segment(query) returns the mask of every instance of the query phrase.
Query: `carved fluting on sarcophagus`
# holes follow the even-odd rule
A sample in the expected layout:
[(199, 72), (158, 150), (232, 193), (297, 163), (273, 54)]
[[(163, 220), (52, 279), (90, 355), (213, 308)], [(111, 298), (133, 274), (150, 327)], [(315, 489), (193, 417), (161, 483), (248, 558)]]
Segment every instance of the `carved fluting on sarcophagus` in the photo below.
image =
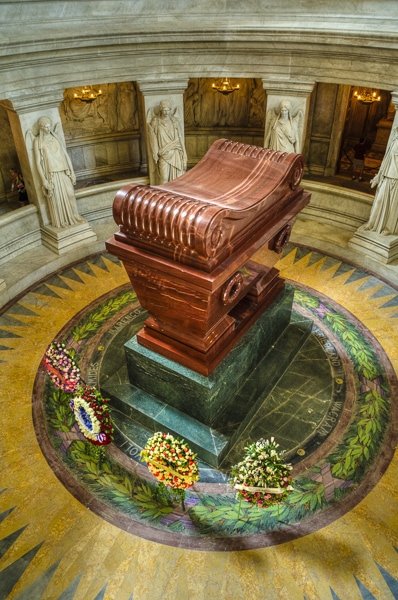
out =
[(117, 193), (114, 204), (114, 212), (115, 220), (120, 227), (120, 232), (135, 243), (146, 247), (153, 246), (158, 249), (161, 254), (168, 255), (176, 260), (185, 255), (197, 257), (204, 261), (214, 256), (219, 248), (226, 242), (228, 236), (226, 227), (223, 220), (228, 211), (204, 202), (143, 185), (126, 186)]

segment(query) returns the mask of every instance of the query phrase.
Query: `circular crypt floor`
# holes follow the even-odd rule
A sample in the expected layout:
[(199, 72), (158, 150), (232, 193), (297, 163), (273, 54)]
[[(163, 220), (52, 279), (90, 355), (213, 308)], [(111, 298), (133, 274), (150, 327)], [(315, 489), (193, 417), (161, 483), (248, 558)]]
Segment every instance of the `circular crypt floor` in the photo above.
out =
[[(295, 292), (293, 320), (305, 318), (313, 322), (311, 334), (286, 372), (271, 391), (246, 436), (219, 470), (200, 462), (200, 481), (187, 493), (186, 510), (161, 504), (155, 495), (156, 483), (138, 456), (151, 432), (113, 411), (117, 434), (101, 465), (85, 453), (84, 444), (68, 406), (69, 397), (53, 388), (40, 362), (50, 341), (63, 341), (78, 352), (84, 381), (100, 387), (123, 360), (123, 344), (141, 327), (146, 315), (138, 302), (119, 261), (107, 254), (95, 256), (53, 275), (18, 299), (1, 317), (1, 361), (10, 381), (16, 381), (9, 394), (25, 399), (16, 410), (10, 407), (5, 414), (6, 426), (3, 442), (14, 489), (33, 485), (31, 466), (34, 461), (37, 481), (49, 481), (48, 466), (77, 502), (66, 520), (87, 519), (83, 511), (89, 508), (91, 524), (96, 530), (98, 517), (125, 534), (172, 548), (221, 552), (275, 547), (324, 530), (358, 507), (378, 496), (378, 510), (390, 515), (389, 499), (397, 503), (391, 472), (398, 471), (393, 457), (397, 442), (397, 341), (398, 293), (391, 285), (358, 268), (307, 249), (289, 246), (277, 266)], [(288, 461), (293, 463), (294, 489), (285, 505), (271, 509), (240, 508), (229, 482), (229, 466), (240, 460), (245, 442), (275, 436)], [(64, 535), (60, 523), (55, 530), (50, 524), (62, 506), (70, 503), (50, 477), (49, 488), (55, 492), (43, 526), (35, 528), (46, 540)], [(44, 503), (43, 491), (28, 500), (37, 518)], [(30, 385), (33, 393), (33, 429), (29, 423), (28, 398)], [(60, 582), (50, 578), (52, 585), (61, 590)], [(16, 382), (23, 369), (23, 386)], [(38, 446), (47, 462), (39, 461)], [(385, 515), (384, 528), (392, 526)]]
[[(396, 405), (391, 402), (396, 386), (396, 379), (387, 356), (370, 332), (351, 314), (333, 301), (296, 282), (293, 321), (304, 317), (313, 322), (312, 332), (286, 371), (264, 400), (261, 408), (220, 469), (215, 469), (200, 460), (200, 481), (187, 492), (186, 509), (162, 503), (156, 493), (157, 483), (140, 459), (140, 452), (153, 432), (115, 410), (116, 438), (103, 463), (96, 462), (88, 452), (69, 407), (70, 395), (57, 390), (41, 367), (34, 390), (34, 424), (41, 449), (62, 483), (85, 505), (117, 526), (154, 541), (186, 548), (226, 551), (269, 546), (316, 531), (360, 502), (378, 480), (393, 456), (395, 433), (391, 425), (396, 419)], [(146, 317), (128, 283), (97, 299), (71, 319), (57, 336), (56, 340), (77, 351), (84, 381), (100, 389), (111, 375), (118, 371), (118, 379), (128, 381), (123, 345), (140, 329)], [(285, 457), (294, 464), (294, 489), (285, 504), (266, 509), (240, 505), (229, 483), (229, 467), (243, 459), (246, 444), (275, 436)]]

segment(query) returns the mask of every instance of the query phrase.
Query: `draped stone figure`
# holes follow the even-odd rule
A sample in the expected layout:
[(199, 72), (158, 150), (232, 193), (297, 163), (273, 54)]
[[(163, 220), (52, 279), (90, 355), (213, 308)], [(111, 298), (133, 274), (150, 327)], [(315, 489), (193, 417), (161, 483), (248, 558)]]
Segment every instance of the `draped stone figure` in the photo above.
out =
[(153, 162), (153, 173), (155, 181), (150, 183), (159, 184), (166, 183), (176, 178), (181, 175), (186, 171), (187, 163), (187, 157), (181, 127), (178, 119), (172, 112), (172, 108), (171, 104), (167, 99), (160, 102), (158, 110), (149, 109), (148, 114), (148, 139), (150, 151), (150, 158)]
[(293, 117), (291, 103), (287, 100), (282, 100), (279, 106), (279, 113), (274, 109), (270, 109), (267, 114), (267, 129), (264, 143), (264, 147), (274, 150), (291, 153), (292, 152), (299, 153), (301, 148), (303, 121), (303, 116), (302, 111), (298, 111)]
[(377, 186), (369, 220), (363, 229), (386, 235), (398, 235), (398, 127), (395, 127), (392, 132), (388, 146), (379, 170), (376, 176), (370, 182), (372, 188)]
[(87, 221), (79, 215), (73, 186), (76, 182), (73, 167), (62, 138), (58, 136), (50, 118), (43, 115), (37, 122), (39, 132), (33, 140), (33, 151), (34, 163), (42, 183), (44, 194), (47, 200), (51, 224), (57, 228), (63, 228)]

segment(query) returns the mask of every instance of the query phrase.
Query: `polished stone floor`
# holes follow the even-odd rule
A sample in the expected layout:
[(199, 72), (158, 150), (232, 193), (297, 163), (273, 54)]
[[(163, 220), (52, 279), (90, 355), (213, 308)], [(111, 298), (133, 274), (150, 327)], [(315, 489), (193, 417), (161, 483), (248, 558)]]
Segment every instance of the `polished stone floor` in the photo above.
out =
[[(315, 328), (300, 361), (273, 395), (276, 405), (296, 387), (290, 382), (303, 374), (303, 365), (311, 365), (322, 383), (311, 393), (329, 403), (328, 420), (319, 415), (315, 429), (329, 433), (315, 442), (311, 432), (290, 447), (297, 479), (305, 473), (313, 489), (327, 497), (332, 485), (334, 502), (312, 509), (309, 495), (307, 509), (290, 521), (264, 524), (243, 532), (217, 528), (215, 519), (207, 518), (206, 526), (190, 535), (189, 522), (195, 523), (196, 498), (192, 498), (192, 519), (184, 515), (162, 524), (132, 518), (100, 491), (86, 484), (84, 470), (64, 461), (54, 444), (46, 416), (45, 397), (40, 362), (49, 341), (71, 336), (80, 341), (88, 374), (96, 356), (105, 349), (110, 326), (86, 338), (83, 325), (94, 315), (97, 322), (105, 304), (126, 291), (127, 277), (119, 263), (107, 255), (94, 256), (47, 278), (9, 306), (0, 319), (0, 380), (3, 393), (2, 469), (0, 491), (0, 598), (19, 599), (182, 599), (234, 598), (275, 599), (390, 599), (398, 597), (398, 562), (397, 433), (398, 293), (393, 284), (361, 269), (306, 248), (290, 247), (277, 266), (297, 291), (296, 312), (315, 318)], [(346, 469), (354, 447), (341, 449), (350, 442), (350, 426), (358, 426), (369, 394), (383, 404), (379, 422), (382, 432), (370, 460), (366, 458), (357, 470), (361, 478), (332, 477), (324, 456), (346, 452)], [(130, 436), (129, 452), (123, 453), (123, 432), (120, 426), (120, 443), (111, 450), (110, 463), (144, 478), (143, 466), (136, 461), (135, 443), (139, 448), (140, 434)], [(228, 497), (227, 484), (209, 469), (198, 488), (198, 494), (213, 516), (212, 499)], [(109, 322), (117, 335), (128, 325), (133, 333), (143, 313), (136, 304)], [(346, 381), (342, 403), (335, 393), (341, 380)], [(270, 425), (258, 419), (254, 437)], [(337, 427), (316, 428), (334, 418), (338, 420)], [(339, 479), (353, 486), (349, 494), (340, 488)], [(300, 459), (293, 456), (295, 449), (306, 450)], [(370, 414), (365, 426), (371, 429), (374, 417)], [(281, 440), (284, 419), (279, 417)], [(94, 473), (98, 482), (104, 474)], [(332, 397), (337, 403), (330, 410)]]

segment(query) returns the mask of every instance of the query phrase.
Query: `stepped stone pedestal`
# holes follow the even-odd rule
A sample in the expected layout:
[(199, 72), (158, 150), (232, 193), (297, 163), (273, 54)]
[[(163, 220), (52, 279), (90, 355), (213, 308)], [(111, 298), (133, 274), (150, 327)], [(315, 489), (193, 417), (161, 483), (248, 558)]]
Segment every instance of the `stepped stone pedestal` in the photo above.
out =
[(48, 225), (42, 227), (42, 237), (43, 245), (45, 246), (55, 253), (61, 255), (80, 246), (86, 245), (96, 241), (97, 237), (87, 221), (85, 222), (70, 226), (61, 229)]
[(383, 235), (372, 231), (368, 231), (361, 227), (355, 233), (348, 243), (349, 247), (370, 257), (385, 264), (392, 263), (398, 259), (398, 235)]
[(288, 285), (208, 378), (138, 344), (136, 335), (124, 345), (129, 381), (122, 381), (118, 373), (107, 381), (102, 391), (112, 399), (112, 405), (128, 418), (151, 431), (167, 431), (178, 437), (185, 439), (202, 460), (214, 467), (220, 467), (234, 444), (244, 436), (275, 385), (289, 366), (311, 331), (312, 322), (304, 319), (291, 323), (293, 291)]

